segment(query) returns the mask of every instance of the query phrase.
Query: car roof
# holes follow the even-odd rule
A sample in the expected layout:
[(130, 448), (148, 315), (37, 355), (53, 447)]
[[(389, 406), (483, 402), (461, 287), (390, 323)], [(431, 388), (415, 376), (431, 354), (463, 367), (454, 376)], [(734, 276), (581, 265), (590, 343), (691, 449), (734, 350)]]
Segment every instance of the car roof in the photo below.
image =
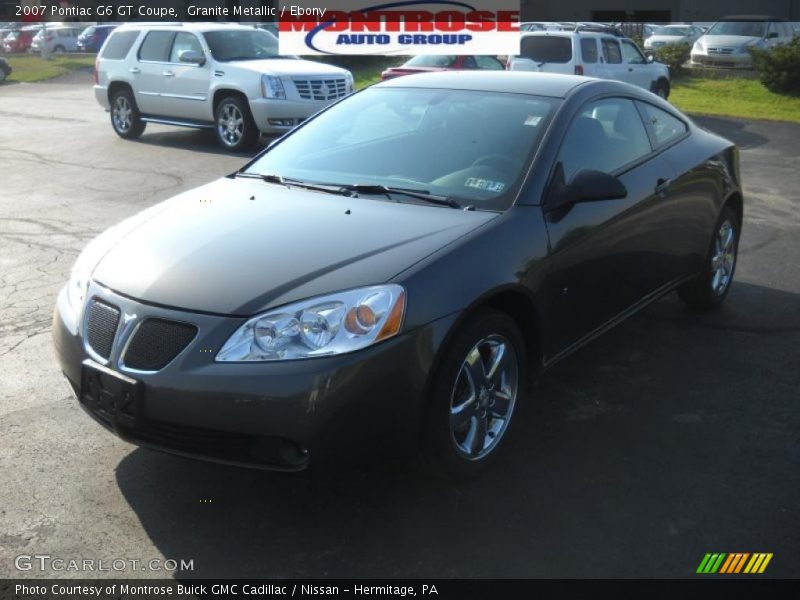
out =
[(140, 23), (132, 22), (121, 25), (118, 29), (133, 30), (165, 29), (178, 28), (185, 30), (199, 32), (204, 32), (220, 30), (236, 30), (253, 31), (254, 27), (235, 23), (209, 22), (154, 22)]
[(373, 87), (390, 87), (438, 88), (493, 92), (528, 94), (558, 98), (564, 98), (577, 87), (598, 80), (581, 76), (547, 73), (512, 71), (442, 71), (429, 73), (408, 75), (378, 83)]

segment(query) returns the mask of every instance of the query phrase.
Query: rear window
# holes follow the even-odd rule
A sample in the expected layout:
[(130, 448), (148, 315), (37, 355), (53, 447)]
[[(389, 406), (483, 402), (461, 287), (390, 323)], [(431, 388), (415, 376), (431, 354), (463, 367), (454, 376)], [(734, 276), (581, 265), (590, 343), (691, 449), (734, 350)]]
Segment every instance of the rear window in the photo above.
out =
[(532, 35), (523, 37), (521, 44), (521, 57), (530, 59), (539, 63), (569, 63), (572, 59), (572, 41), (570, 37), (556, 36), (538, 36)]
[(166, 62), (168, 58), (169, 50), (171, 46), (174, 33), (170, 31), (151, 31), (146, 36), (140, 48), (138, 56), (140, 60), (147, 61)]
[(112, 60), (121, 60), (125, 58), (129, 52), (139, 34), (139, 31), (126, 31), (122, 32), (115, 32), (109, 37), (100, 58)]
[(583, 38), (581, 41), (581, 51), (583, 62), (588, 63), (596, 63), (598, 58), (598, 51), (596, 39), (592, 38)]

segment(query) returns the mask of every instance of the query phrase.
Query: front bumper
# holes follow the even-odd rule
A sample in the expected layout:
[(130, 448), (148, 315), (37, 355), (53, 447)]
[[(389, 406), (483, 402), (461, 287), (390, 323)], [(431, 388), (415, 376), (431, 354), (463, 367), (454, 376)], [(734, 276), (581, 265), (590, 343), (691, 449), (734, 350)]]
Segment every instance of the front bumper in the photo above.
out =
[[(269, 469), (302, 470), (312, 461), (347, 460), (377, 453), (403, 454), (417, 447), (424, 404), (425, 385), (437, 350), (456, 317), (450, 316), (362, 351), (334, 357), (267, 363), (215, 363), (216, 352), (245, 318), (206, 315), (146, 305), (92, 284), (87, 298), (95, 297), (119, 307), (122, 315), (133, 316), (126, 324), (121, 318), (110, 357), (104, 362), (86, 348), (83, 323), (73, 324), (63, 290), (54, 311), (53, 340), (59, 365), (80, 400), (85, 360), (105, 363), (105, 368), (142, 383), (142, 413), (135, 426), (112, 421), (83, 401), (82, 406), (100, 423), (131, 443), (207, 460)], [(172, 362), (158, 372), (144, 373), (125, 368), (120, 355), (136, 322), (149, 318), (171, 319), (196, 324), (199, 334)]]
[(94, 85), (93, 88), (95, 98), (98, 103), (103, 108), (107, 111), (110, 110), (110, 102), (108, 96), (108, 89), (106, 86), (98, 85)]
[(328, 106), (332, 102), (283, 100), (258, 98), (248, 100), (255, 123), (261, 132), (268, 135), (280, 134), (285, 133)]
[(752, 68), (752, 57), (748, 54), (707, 54), (691, 53), (691, 66), (697, 66), (729, 68), (738, 68), (747, 69)]

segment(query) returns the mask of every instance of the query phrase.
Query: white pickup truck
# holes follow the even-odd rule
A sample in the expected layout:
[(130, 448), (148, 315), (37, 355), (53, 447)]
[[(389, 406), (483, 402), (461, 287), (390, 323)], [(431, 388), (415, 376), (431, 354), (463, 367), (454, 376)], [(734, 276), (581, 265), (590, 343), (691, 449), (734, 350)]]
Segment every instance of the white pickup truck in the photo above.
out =
[(325, 107), (353, 91), (353, 76), (348, 70), (322, 63), (279, 56), (277, 38), (265, 30), (241, 25), (214, 23), (123, 25), (110, 35), (101, 49), (96, 65), (94, 93), (98, 102), (110, 112), (112, 128), (123, 138), (138, 138), (149, 122), (214, 130), (221, 145), (231, 151), (244, 150), (256, 142), (261, 134), (282, 134)]

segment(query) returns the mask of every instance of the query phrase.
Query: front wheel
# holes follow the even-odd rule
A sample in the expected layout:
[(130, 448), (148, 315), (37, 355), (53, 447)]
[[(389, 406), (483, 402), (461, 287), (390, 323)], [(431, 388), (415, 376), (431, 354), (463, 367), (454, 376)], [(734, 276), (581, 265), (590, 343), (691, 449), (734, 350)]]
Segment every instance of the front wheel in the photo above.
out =
[(215, 133), (220, 144), (227, 150), (235, 152), (246, 150), (254, 146), (258, 140), (260, 133), (253, 119), (247, 102), (236, 96), (227, 96), (220, 101), (215, 112)]
[(659, 96), (665, 100), (667, 100), (669, 96), (670, 91), (670, 87), (668, 81), (661, 80), (656, 84), (655, 93)]
[(437, 474), (458, 479), (475, 475), (488, 465), (497, 455), (498, 451), (508, 434), (525, 377), (525, 345), (518, 327), (510, 317), (498, 311), (488, 310), (476, 315), (458, 332), (445, 350), (431, 386), (430, 402), (423, 449), (427, 462)]
[(703, 272), (696, 278), (679, 288), (678, 292), (681, 299), (690, 307), (702, 309), (712, 309), (718, 307), (726, 298), (732, 285), (737, 260), (740, 229), (741, 224), (735, 212), (729, 207), (725, 207), (715, 228), (710, 247)]

